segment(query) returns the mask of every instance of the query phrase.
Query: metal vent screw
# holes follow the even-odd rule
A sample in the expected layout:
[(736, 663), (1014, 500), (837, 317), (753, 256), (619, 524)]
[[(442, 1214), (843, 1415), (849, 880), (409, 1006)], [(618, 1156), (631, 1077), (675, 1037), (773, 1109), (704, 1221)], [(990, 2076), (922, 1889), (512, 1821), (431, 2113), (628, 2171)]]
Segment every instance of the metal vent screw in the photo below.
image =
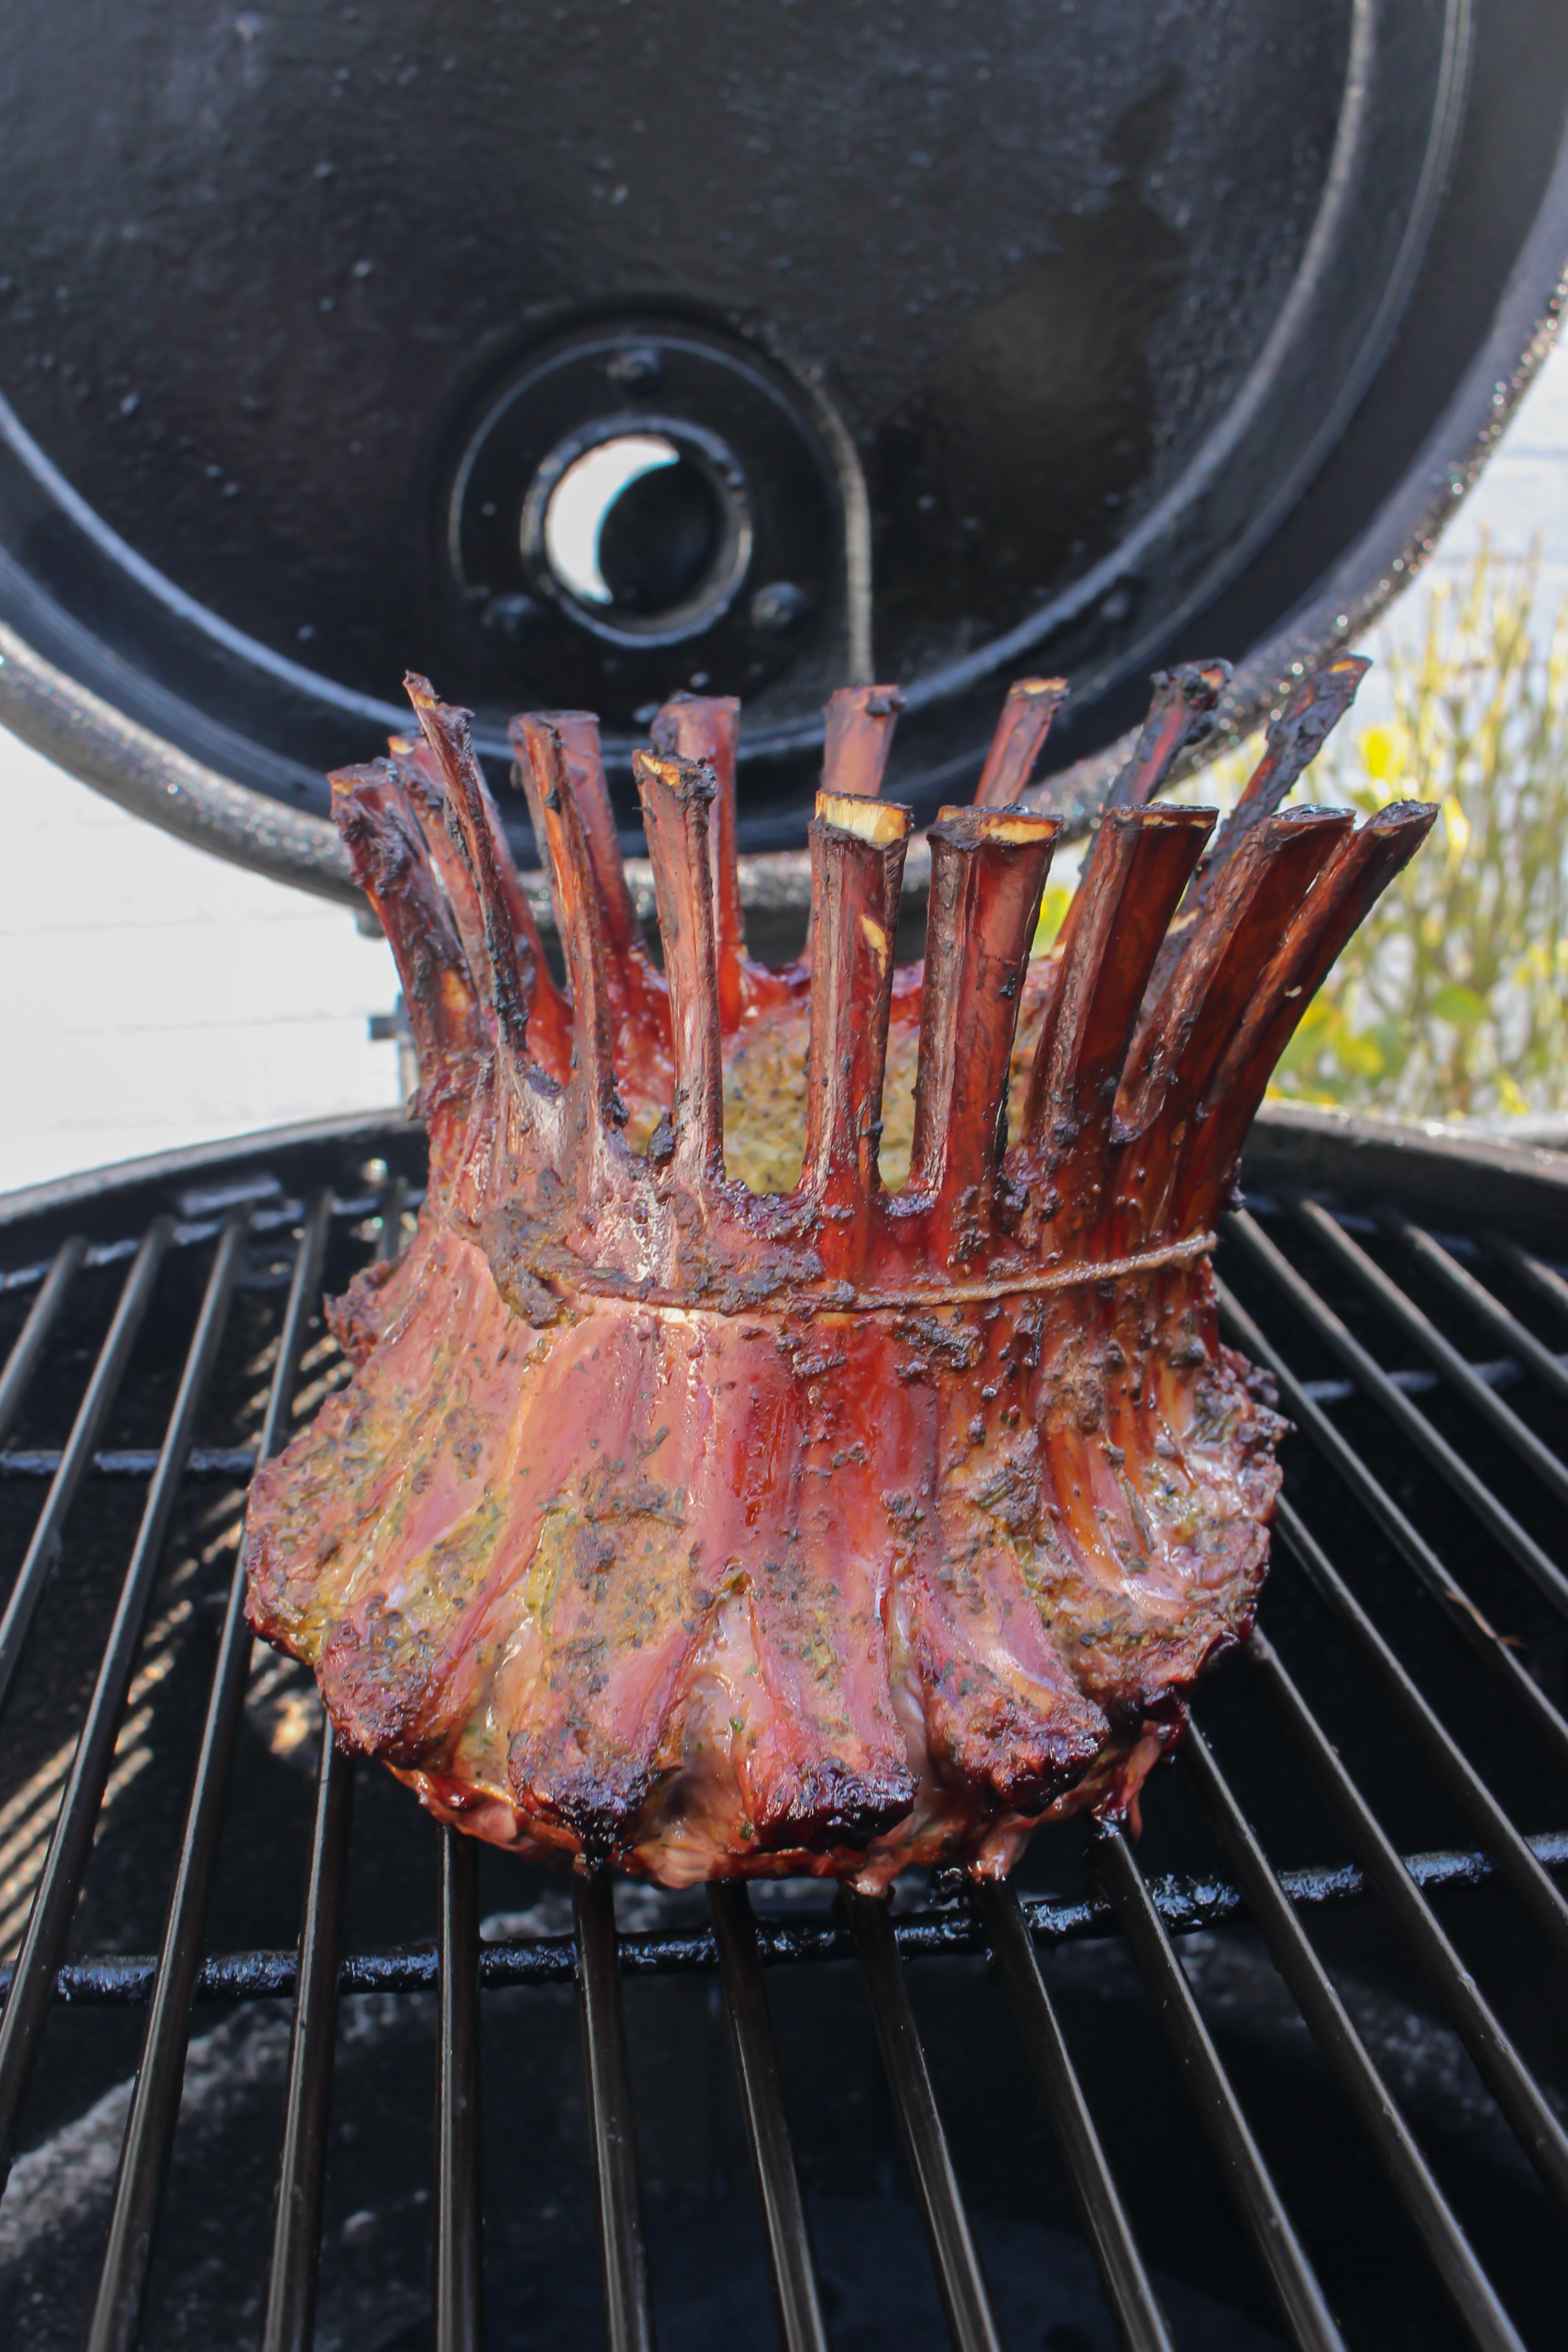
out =
[(663, 378), (663, 362), (657, 348), (647, 345), (637, 345), (618, 352), (608, 361), (605, 372), (610, 381), (622, 390), (631, 394), (648, 394), (658, 389)]
[(785, 635), (798, 625), (809, 610), (809, 599), (799, 586), (788, 580), (766, 583), (755, 593), (751, 604), (751, 617), (752, 627), (760, 633), (772, 635)]

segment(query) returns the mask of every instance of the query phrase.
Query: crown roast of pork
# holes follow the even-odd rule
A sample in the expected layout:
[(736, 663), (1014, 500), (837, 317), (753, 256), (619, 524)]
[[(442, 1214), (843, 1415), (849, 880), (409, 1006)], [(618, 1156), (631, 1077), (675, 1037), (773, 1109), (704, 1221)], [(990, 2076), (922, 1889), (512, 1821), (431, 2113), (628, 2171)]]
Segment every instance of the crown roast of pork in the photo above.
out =
[(526, 716), (511, 731), (555, 905), (570, 992), (554, 982), (461, 713), (408, 679), (420, 734), (332, 780), (338, 825), (396, 955), (419, 1061), (430, 1177), (415, 1241), (328, 1307), (355, 1376), (255, 1482), (247, 1528), (251, 1623), (312, 1667), (340, 1743), (384, 1759), (440, 1818), (524, 1853), (612, 1863), (672, 1885), (733, 1874), (832, 1873), (876, 1887), (913, 1862), (1005, 1873), (1041, 1818), (1131, 1805), (1204, 1667), (1247, 1635), (1266, 1565), (1281, 1428), (1246, 1361), (1219, 1341), (1209, 1251), (1245, 1134), (1279, 1053), (1342, 945), (1427, 829), (1426, 805), (1373, 815), (1280, 804), (1366, 667), (1345, 656), (1297, 688), (1232, 818), (1150, 800), (1224, 686), (1223, 664), (1163, 675), (1137, 752), (1112, 789), (1055, 949), (1030, 960), (1057, 824), (1020, 798), (1062, 686), (1031, 679), (1011, 688), (975, 800), (933, 824), (924, 966), (893, 961), (910, 812), (878, 796), (900, 699), (885, 688), (835, 695), (812, 838), (812, 933), (800, 961), (774, 971), (747, 959), (735, 857), (735, 701), (674, 700), (635, 761), (656, 894), (663, 969), (649, 957), (621, 862), (592, 716)]

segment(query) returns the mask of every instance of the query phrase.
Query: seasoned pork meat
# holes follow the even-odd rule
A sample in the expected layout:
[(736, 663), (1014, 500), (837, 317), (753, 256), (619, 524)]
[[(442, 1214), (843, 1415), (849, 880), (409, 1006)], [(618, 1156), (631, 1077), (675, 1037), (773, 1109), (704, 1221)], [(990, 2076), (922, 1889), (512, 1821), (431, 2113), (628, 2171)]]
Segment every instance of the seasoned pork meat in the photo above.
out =
[(879, 795), (900, 698), (865, 688), (835, 696), (812, 842), (813, 930), (798, 963), (768, 971), (746, 956), (735, 853), (735, 703), (683, 698), (662, 710), (636, 767), (655, 883), (663, 966), (650, 958), (622, 869), (593, 719), (566, 712), (521, 719), (512, 736), (552, 886), (569, 985), (554, 982), (460, 712), (409, 679), (419, 735), (332, 781), (339, 825), (395, 951), (418, 1051), (431, 1175), (416, 1239), (399, 1262), (363, 1274), (328, 1311), (356, 1374), (255, 1483), (247, 1531), (251, 1623), (313, 1667), (340, 1742), (384, 1759), (439, 1817), (522, 1853), (608, 1862), (673, 1885), (733, 1874), (831, 1873), (873, 1887), (916, 1861), (1005, 1873), (1036, 1823), (1083, 1805), (1124, 1811), (1176, 1728), (1193, 1679), (1247, 1632), (1266, 1565), (1280, 1424), (1256, 1374), (1218, 1339), (1209, 1252), (1243, 1139), (1278, 1056), (1342, 944), (1426, 831), (1430, 808), (1402, 805), (1355, 827), (1346, 812), (1279, 805), (1365, 667), (1347, 657), (1296, 690), (1232, 819), (1151, 799), (1224, 683), (1223, 665), (1172, 674), (1105, 812), (1054, 951), (1030, 959), (1057, 824), (1020, 797), (1061, 687), (1032, 680), (1012, 689), (974, 807), (945, 809), (933, 826), (924, 967), (893, 962), (910, 813)]

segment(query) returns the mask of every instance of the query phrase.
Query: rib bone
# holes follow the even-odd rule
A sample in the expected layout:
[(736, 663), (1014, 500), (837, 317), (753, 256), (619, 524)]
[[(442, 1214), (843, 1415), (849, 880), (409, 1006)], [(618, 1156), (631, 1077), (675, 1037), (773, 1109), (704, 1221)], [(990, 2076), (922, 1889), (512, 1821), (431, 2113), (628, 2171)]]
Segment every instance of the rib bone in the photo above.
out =
[(879, 1164), (881, 1100), (893, 972), (893, 949), (910, 814), (904, 807), (824, 791), (818, 794), (811, 832), (816, 936), (811, 985), (805, 1134), (802, 1189), (834, 1223), (824, 1229), (825, 1259), (842, 1274), (857, 1268), (865, 1245), (865, 1213), (880, 1185)]
[(1025, 792), (1052, 722), (1068, 692), (1066, 680), (1058, 678), (1030, 678), (1018, 681), (1010, 687), (974, 795), (976, 808), (999, 808), (1016, 803)]
[(1181, 753), (1205, 738), (1212, 727), (1214, 709), (1230, 678), (1232, 669), (1227, 662), (1184, 665), (1153, 675), (1154, 699), (1131, 756), (1111, 785), (1105, 805), (1107, 810), (1144, 807), (1158, 793)]
[(931, 860), (910, 1189), (931, 1199), (935, 1253), (948, 1265), (971, 1264), (984, 1255), (1005, 1139), (1008, 1074), (1026, 962), (1058, 824), (1021, 811), (944, 808), (930, 835)]
[(1025, 1118), (1025, 1143), (1041, 1160), (1040, 1210), (1048, 1221), (1064, 1201), (1060, 1174), (1071, 1166), (1074, 1181), (1065, 1224), (1075, 1232), (1096, 1222), (1103, 1195), (1103, 1164), (1115, 1097), (1146, 983), (1163, 934), (1214, 824), (1213, 812), (1168, 807), (1110, 810), (1103, 819), (1066, 926), (1066, 946), (1035, 1056)]
[[(652, 863), (670, 1006), (674, 1065), (670, 1175), (696, 1192), (722, 1177), (723, 1086), (712, 882), (710, 863), (710, 818), (719, 791), (711, 768), (681, 759), (660, 760), (638, 752), (634, 762)], [(651, 1159), (658, 1150), (658, 1138), (648, 1148)]]
[(898, 718), (903, 708), (903, 697), (896, 688), (886, 685), (840, 688), (831, 697), (825, 714), (825, 744), (822, 783), (823, 791), (876, 798), (879, 793)]
[(712, 878), (721, 1023), (727, 1035), (738, 1027), (749, 994), (736, 836), (736, 775), (740, 705), (735, 698), (705, 698), (677, 696), (656, 715), (651, 733), (655, 749), (677, 759), (707, 764), (717, 784), (710, 818), (710, 860)]

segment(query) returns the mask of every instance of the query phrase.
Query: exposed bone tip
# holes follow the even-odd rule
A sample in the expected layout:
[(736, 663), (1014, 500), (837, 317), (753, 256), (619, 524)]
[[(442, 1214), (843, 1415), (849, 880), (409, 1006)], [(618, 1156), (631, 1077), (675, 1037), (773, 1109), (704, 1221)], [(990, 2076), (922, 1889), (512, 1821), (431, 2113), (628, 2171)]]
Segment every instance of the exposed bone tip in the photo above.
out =
[(1059, 677), (1025, 677), (1010, 684), (975, 791), (975, 806), (994, 808), (1016, 804), (1027, 786), (1057, 713), (1068, 692), (1067, 682)]
[(816, 797), (816, 817), (879, 847), (907, 838), (912, 823), (912, 810), (900, 804), (870, 800), (860, 795), (822, 791)]
[(707, 759), (714, 763), (717, 770), (732, 770), (737, 750), (742, 704), (738, 698), (680, 692), (666, 699), (655, 715), (648, 732), (653, 750), (665, 756)]
[(557, 732), (574, 724), (591, 727), (596, 730), (599, 723), (597, 713), (575, 709), (553, 709), (546, 710), (530, 712), (514, 717), (509, 723), (509, 732), (515, 738), (532, 727), (542, 727)]
[(1383, 833), (1418, 829), (1423, 835), (1431, 828), (1438, 813), (1438, 804), (1435, 802), (1407, 800), (1390, 804), (1375, 812), (1365, 820), (1361, 831)]
[(1110, 821), (1119, 828), (1151, 831), (1211, 828), (1218, 822), (1218, 810), (1183, 803), (1157, 803), (1146, 806), (1111, 809), (1107, 813)]
[(860, 794), (871, 800), (879, 797), (899, 714), (904, 707), (904, 697), (895, 686), (850, 686), (834, 691), (824, 709), (823, 788), (832, 793)]
[(964, 842), (993, 841), (1013, 845), (1035, 845), (1054, 840), (1060, 832), (1061, 820), (1058, 816), (1036, 814), (1014, 804), (1000, 808), (986, 808), (948, 804), (940, 807), (935, 823), (947, 837)]
[(516, 747), (525, 751), (542, 740), (560, 740), (560, 722), (567, 714), (557, 711), (532, 711), (513, 717), (509, 725), (509, 736)]
[(1151, 674), (1156, 706), (1162, 698), (1169, 698), (1173, 693), (1187, 703), (1205, 707), (1213, 702), (1231, 681), (1234, 666), (1227, 660), (1218, 656), (1175, 665)]
[(379, 759), (368, 762), (351, 764), (330, 772), (328, 781), (333, 806), (349, 799), (363, 786), (384, 784), (394, 781), (389, 762)]
[(835, 690), (824, 708), (824, 717), (830, 732), (860, 716), (878, 720), (896, 719), (906, 707), (904, 694), (895, 684), (846, 686)]
[(669, 696), (661, 707), (653, 722), (655, 729), (666, 713), (689, 709), (694, 706), (726, 712), (738, 712), (742, 706), (738, 696), (707, 696), (682, 689)]
[(438, 735), (450, 744), (456, 741), (466, 745), (473, 713), (464, 707), (446, 704), (439, 699), (429, 681), (419, 674), (411, 670), (405, 674), (404, 686), (425, 733), (436, 749), (434, 736)]
[(640, 786), (645, 779), (664, 788), (683, 803), (693, 800), (710, 802), (717, 796), (719, 786), (711, 766), (707, 762), (638, 750), (633, 753), (633, 776)]
[(1146, 807), (1164, 787), (1182, 754), (1207, 739), (1215, 725), (1215, 709), (1232, 677), (1231, 664), (1216, 658), (1154, 671), (1151, 682), (1154, 692), (1146, 720), (1136, 740), (1132, 754), (1110, 788), (1107, 806), (1117, 810)]

